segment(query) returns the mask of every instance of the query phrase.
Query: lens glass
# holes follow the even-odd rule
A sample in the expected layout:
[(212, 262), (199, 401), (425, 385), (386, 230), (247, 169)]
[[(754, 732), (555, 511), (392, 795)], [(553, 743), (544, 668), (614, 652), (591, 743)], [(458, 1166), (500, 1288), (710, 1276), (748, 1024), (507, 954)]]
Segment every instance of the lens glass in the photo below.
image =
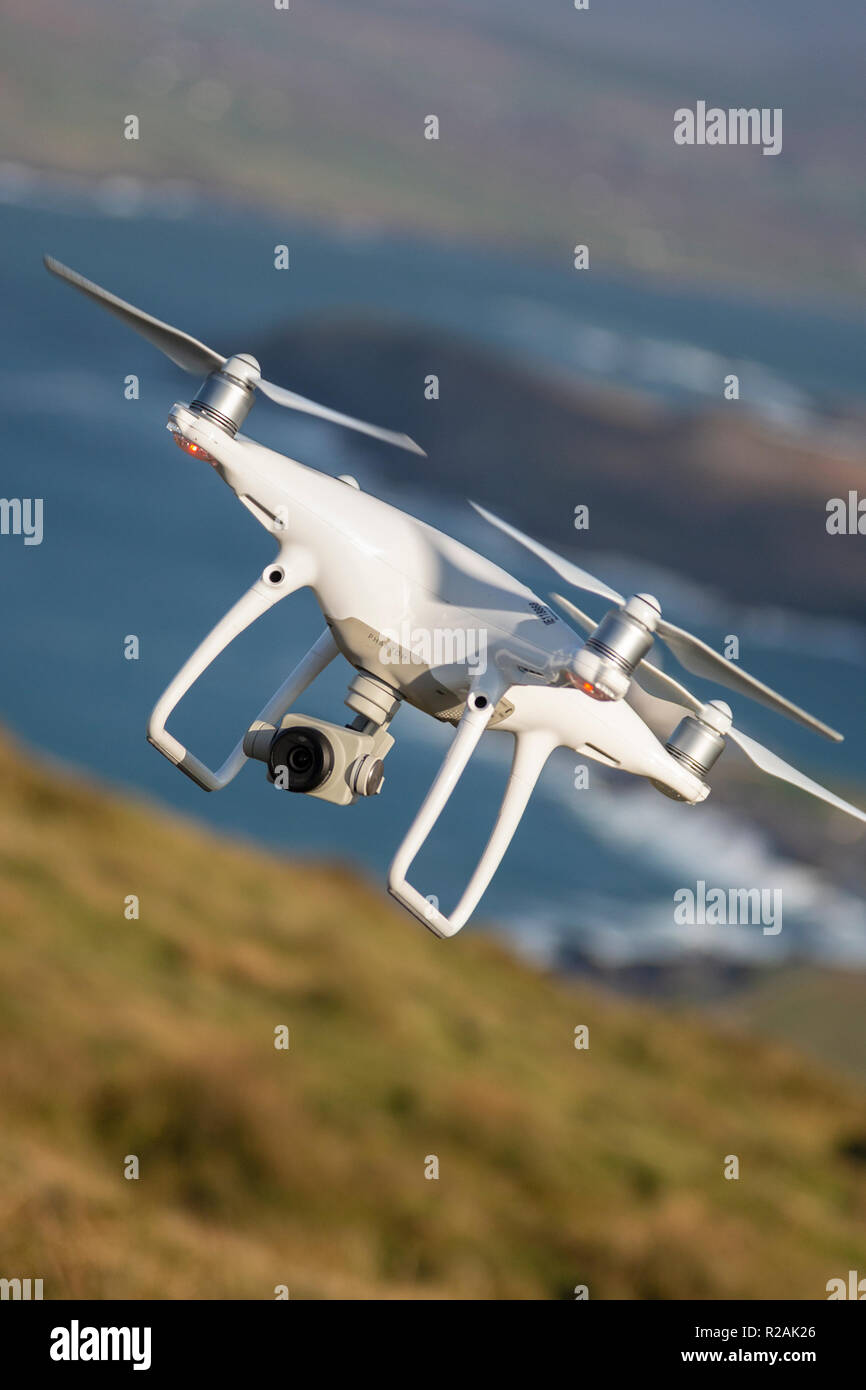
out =
[(309, 747), (297, 746), (291, 750), (288, 756), (288, 766), (290, 771), (300, 774), (307, 773), (313, 765), (315, 760), (313, 752)]
[(270, 748), (269, 765), (272, 780), (280, 779), (280, 785), (289, 791), (305, 793), (314, 791), (328, 779), (334, 766), (333, 746), (322, 732), (314, 728), (296, 726), (280, 730), (275, 736)]

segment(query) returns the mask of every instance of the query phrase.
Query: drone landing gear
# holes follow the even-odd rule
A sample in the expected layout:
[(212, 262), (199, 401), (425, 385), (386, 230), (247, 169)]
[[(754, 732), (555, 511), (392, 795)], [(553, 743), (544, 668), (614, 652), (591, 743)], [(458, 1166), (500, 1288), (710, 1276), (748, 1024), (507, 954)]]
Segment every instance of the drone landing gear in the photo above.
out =
[[(147, 733), (148, 741), (206, 792), (220, 790), (236, 776), (247, 759), (241, 738), (218, 771), (211, 770), (166, 730), (167, 719), (185, 694), (230, 642), (277, 602), (310, 582), (310, 562), (304, 551), (292, 556), (282, 553), (277, 561), (266, 568), (261, 576), (212, 630), (177, 674), (156, 705), (150, 717)], [(258, 721), (276, 725), (294, 702), (339, 653), (331, 633), (327, 628), (260, 712)]]
[(495, 702), (480, 694), (470, 694), (455, 736), (436, 777), (389, 870), (388, 889), (394, 898), (439, 937), (451, 937), (459, 931), (473, 912), (496, 871), (515, 832), (543, 767), (559, 740), (543, 732), (516, 734), (513, 759), (508, 782), (494, 827), (480, 860), (461, 898), (449, 917), (442, 913), (434, 896), (425, 897), (407, 881), (407, 873), (444, 809), (493, 715)]

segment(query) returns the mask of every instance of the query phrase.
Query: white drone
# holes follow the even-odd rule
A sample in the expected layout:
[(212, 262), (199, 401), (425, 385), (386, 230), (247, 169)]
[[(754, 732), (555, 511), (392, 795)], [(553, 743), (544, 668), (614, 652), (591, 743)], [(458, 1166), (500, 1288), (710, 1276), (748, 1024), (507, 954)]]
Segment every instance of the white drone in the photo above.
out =
[[(501, 862), (547, 759), (558, 746), (643, 778), (674, 800), (696, 805), (710, 794), (705, 777), (731, 738), (760, 769), (866, 822), (866, 814), (831, 793), (733, 726), (731, 709), (719, 699), (704, 703), (646, 659), (655, 639), (661, 640), (686, 670), (748, 696), (836, 741), (839, 734), (662, 617), (658, 601), (645, 593), (626, 599), (599, 580), (477, 506), (483, 517), (543, 560), (568, 584), (606, 598), (615, 605), (598, 624), (563, 597), (552, 596), (586, 639), (504, 570), (450, 537), (359, 489), (354, 479), (328, 476), (238, 434), (259, 390), (276, 402), (423, 454), (413, 440), (342, 415), (263, 379), (257, 361), (246, 353), (226, 358), (46, 257), (46, 268), (116, 315), (185, 370), (205, 379), (191, 404), (174, 404), (166, 425), (183, 451), (210, 464), (278, 543), (277, 557), (201, 643), (160, 698), (149, 719), (147, 739), (174, 764), (207, 792), (226, 787), (249, 758), (262, 760), (276, 785), (345, 806), (381, 790), (384, 758), (394, 742), (387, 730), (402, 700), (457, 729), (444, 760), (389, 869), (389, 893), (439, 937), (452, 937), (469, 919)], [(230, 642), (273, 605), (304, 587), (311, 587), (328, 626), (283, 683), (219, 769), (213, 772), (166, 730), (166, 721), (186, 692)], [(489, 729), (514, 735), (513, 764), (492, 833), (462, 896), (449, 915), (408, 881), (407, 874), (447, 803), (483, 734)], [(345, 727), (290, 712), (298, 698), (339, 653), (355, 670), (345, 702), (356, 717)], [(399, 645), (400, 632), (449, 633), (452, 650), (439, 661)], [(485, 637), (486, 665), (470, 660), (480, 632)]]

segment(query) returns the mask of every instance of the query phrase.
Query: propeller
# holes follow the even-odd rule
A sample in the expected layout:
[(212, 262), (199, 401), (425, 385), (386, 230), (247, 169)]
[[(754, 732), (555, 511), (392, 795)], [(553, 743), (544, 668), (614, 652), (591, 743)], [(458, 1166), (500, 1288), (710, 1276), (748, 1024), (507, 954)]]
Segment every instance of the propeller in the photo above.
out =
[[(639, 669), (639, 679), (633, 679), (625, 699), (663, 742), (681, 719), (690, 714), (700, 716), (707, 708), (682, 685), (645, 658)], [(866, 814), (807, 777), (767, 748), (731, 725), (724, 736), (731, 738), (758, 768), (769, 775), (789, 783), (866, 822)], [(593, 631), (597, 625), (594, 620), (561, 595), (551, 593), (550, 598), (584, 630)]]
[[(48, 255), (43, 258), (47, 270), (110, 312), (146, 339), (182, 369), (200, 377), (220, 369), (228, 360), (195, 338), (124, 301)], [(266, 397), (278, 404), (354, 430), (425, 457), (425, 451), (406, 434), (387, 430), (326, 407), (260, 377), (256, 384)]]
[(622, 596), (586, 571), (539, 543), (471, 500), (470, 505), (485, 520), (522, 545), (551, 567), (559, 576), (574, 586), (606, 598), (619, 605), (625, 601)]
[[(726, 659), (694, 635), (659, 617), (655, 625), (655, 636), (661, 639), (681, 665), (693, 674), (714, 681), (750, 698), (834, 741), (842, 741), (843, 735)], [(471, 501), (472, 506), (483, 518), (547, 563), (558, 575), (574, 586), (610, 599), (621, 606), (625, 601), (621, 595), (587, 572), (563, 558), (488, 511)], [(660, 676), (665, 685), (670, 681), (656, 668), (650, 666), (656, 680)], [(649, 664), (644, 658), (640, 668), (642, 674)], [(589, 620), (582, 613), (578, 621), (584, 619), (584, 626)], [(575, 609), (573, 617), (581, 611)]]
[(796, 769), (760, 743), (731, 726), (728, 734), (754, 764), (765, 773), (795, 786), (866, 823), (866, 813), (840, 798)]

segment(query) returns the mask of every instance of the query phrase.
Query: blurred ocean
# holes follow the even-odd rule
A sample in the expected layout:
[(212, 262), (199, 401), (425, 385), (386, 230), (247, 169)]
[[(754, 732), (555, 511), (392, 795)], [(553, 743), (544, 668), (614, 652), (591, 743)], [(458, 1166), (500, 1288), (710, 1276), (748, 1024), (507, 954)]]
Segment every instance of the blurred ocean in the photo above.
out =
[[(344, 857), (379, 881), (440, 760), (451, 733), (405, 708), (397, 717), (383, 795), (344, 811), (273, 791), (256, 763), (222, 794), (207, 797), (149, 748), (143, 735), (148, 712), (185, 657), (271, 557), (270, 541), (212, 474), (174, 449), (163, 427), (171, 403), (190, 396), (192, 384), (133, 335), (47, 277), (40, 263), (43, 250), (224, 351), (244, 350), (245, 340), (296, 316), (347, 309), (443, 327), (506, 351), (518, 361), (698, 402), (748, 344), (754, 409), (794, 425), (833, 395), (862, 398), (863, 325), (802, 310), (656, 290), (511, 263), (453, 248), (387, 240), (358, 227), (333, 234), (196, 203), (177, 193), (154, 203), (135, 186), (105, 186), (95, 199), (6, 170), (0, 177), (5, 345), (0, 388), (5, 434), (0, 495), (45, 498), (45, 542), (29, 548), (15, 536), (0, 539), (3, 627), (0, 719), (31, 744), (229, 831), (289, 852)], [(549, 768), (480, 913), (545, 959), (565, 940), (609, 963), (673, 957), (695, 949), (766, 964), (791, 955), (866, 966), (866, 904), (810, 868), (781, 860), (760, 829), (720, 807), (680, 808), (643, 784), (595, 777), (587, 791), (573, 790), (573, 757), (561, 754)], [(760, 625), (765, 652), (755, 672), (844, 730), (848, 743), (836, 749), (754, 707), (742, 716), (742, 726), (818, 777), (865, 778), (866, 629), (732, 607), (675, 573), (643, 571), (634, 580), (659, 594), (667, 611), (711, 640)], [(172, 731), (212, 763), (220, 759), (323, 625), (310, 596), (282, 605), (235, 644), (175, 715)], [(412, 877), (449, 905), (469, 876), (501, 793), (511, 741), (490, 739)], [(702, 877), (709, 885), (782, 888), (785, 929), (765, 937), (757, 927), (683, 929), (673, 923), (673, 893)], [(551, 579), (466, 508), (440, 498), (420, 462), (407, 456), (405, 488), (387, 497), (482, 550), (546, 594)], [(262, 441), (335, 473), (353, 471), (372, 491), (381, 485), (346, 434), (260, 404), (248, 430)], [(341, 662), (301, 701), (301, 708), (340, 721), (348, 669)], [(626, 591), (634, 571), (626, 558), (592, 553), (592, 568)], [(273, 246), (291, 245), (292, 270), (274, 274)], [(141, 400), (123, 400), (123, 377), (140, 375)], [(122, 658), (126, 634), (140, 637), (141, 660)]]

